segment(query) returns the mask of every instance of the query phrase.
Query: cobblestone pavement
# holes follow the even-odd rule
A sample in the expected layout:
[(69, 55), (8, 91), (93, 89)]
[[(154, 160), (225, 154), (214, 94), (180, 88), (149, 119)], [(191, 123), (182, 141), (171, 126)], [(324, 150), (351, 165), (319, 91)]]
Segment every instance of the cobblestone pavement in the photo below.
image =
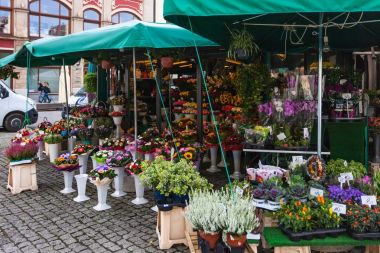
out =
[(73, 201), (76, 193), (64, 195), (59, 192), (63, 187), (63, 176), (51, 168), (47, 160), (38, 163), (37, 174), (39, 191), (26, 191), (14, 196), (6, 189), (7, 167), (7, 160), (0, 154), (0, 164), (2, 168), (0, 172), (0, 252), (79, 252), (83, 253), (94, 252), (190, 252), (185, 245), (177, 245), (166, 251), (158, 250), (158, 239), (155, 231), (156, 221), (156, 213), (149, 209), (153, 206), (152, 192), (147, 192), (147, 198), (151, 201), (147, 204), (140, 206), (133, 205), (131, 201), (134, 196), (134, 192), (122, 198), (114, 198), (108, 195), (108, 203), (113, 207), (109, 210), (98, 212), (91, 208), (97, 204), (96, 188), (91, 184), (87, 183), (87, 195), (92, 199), (83, 203), (77, 203)]

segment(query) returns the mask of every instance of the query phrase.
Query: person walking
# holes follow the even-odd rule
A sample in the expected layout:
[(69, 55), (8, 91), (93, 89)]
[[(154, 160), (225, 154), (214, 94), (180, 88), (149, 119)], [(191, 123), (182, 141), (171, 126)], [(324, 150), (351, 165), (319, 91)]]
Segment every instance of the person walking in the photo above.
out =
[(51, 92), (49, 87), (49, 83), (48, 82), (44, 82), (43, 93), (43, 97), (42, 101), (45, 102), (50, 103), (51, 101), (50, 96), (49, 98), (49, 93)]
[(40, 81), (38, 84), (39, 86), (37, 90), (39, 91), (39, 97), (38, 102), (41, 103), (43, 102), (42, 98), (43, 100), (44, 90), (43, 92), (44, 87), (42, 83)]

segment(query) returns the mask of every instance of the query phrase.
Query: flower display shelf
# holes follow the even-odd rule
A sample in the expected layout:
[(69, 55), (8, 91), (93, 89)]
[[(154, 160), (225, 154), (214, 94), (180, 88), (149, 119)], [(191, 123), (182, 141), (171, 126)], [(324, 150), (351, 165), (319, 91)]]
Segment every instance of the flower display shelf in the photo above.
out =
[(184, 208), (178, 207), (173, 207), (173, 209), (169, 211), (159, 211), (157, 215), (157, 221), (156, 232), (158, 237), (159, 245), (159, 249), (169, 249), (175, 244), (184, 244), (188, 247), (188, 243), (185, 234), (185, 225)]
[(36, 170), (36, 162), (31, 162), (33, 163), (14, 165), (10, 165), (9, 167), (8, 180), (7, 189), (9, 189), (10, 190), (12, 194), (17, 194), (23, 191), (28, 190), (38, 190)]
[(311, 240), (314, 238), (324, 238), (328, 236), (332, 237), (336, 237), (341, 234), (346, 232), (346, 228), (328, 229), (319, 229), (314, 231), (294, 232), (291, 231), (286, 229), (281, 226), (278, 227), (282, 230), (283, 234), (284, 233), (288, 236), (290, 240), (294, 241), (307, 240)]

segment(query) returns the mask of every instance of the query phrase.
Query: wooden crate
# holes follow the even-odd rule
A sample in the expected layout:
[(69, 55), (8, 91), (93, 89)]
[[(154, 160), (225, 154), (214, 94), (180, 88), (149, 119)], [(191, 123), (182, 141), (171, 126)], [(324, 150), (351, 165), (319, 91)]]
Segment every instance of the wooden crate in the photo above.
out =
[(8, 180), (7, 189), (11, 190), (12, 194), (17, 194), (21, 192), (22, 191), (29, 190), (33, 190), (33, 191), (38, 189), (37, 182), (36, 168), (36, 164), (37, 163), (33, 162), (31, 163), (9, 166)]
[(275, 247), (274, 249), (274, 253), (311, 253), (310, 247), (308, 246), (289, 246), (287, 247)]
[(380, 253), (380, 245), (375, 245), (377, 246), (366, 246), (365, 253)]
[(184, 208), (174, 207), (172, 210), (163, 212), (164, 211), (159, 211), (157, 215), (157, 224), (156, 231), (159, 241), (159, 249), (169, 249), (175, 244), (184, 244), (188, 247), (188, 244), (185, 233), (185, 223)]

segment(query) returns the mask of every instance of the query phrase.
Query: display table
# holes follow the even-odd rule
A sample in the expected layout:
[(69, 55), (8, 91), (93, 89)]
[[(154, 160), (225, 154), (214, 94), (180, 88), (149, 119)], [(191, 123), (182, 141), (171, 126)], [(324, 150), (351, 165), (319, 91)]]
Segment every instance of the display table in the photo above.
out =
[(269, 227), (265, 227), (264, 230), (263, 235), (267, 242), (269, 246), (274, 247), (274, 253), (311, 253), (310, 247), (313, 246), (366, 246), (366, 253), (380, 253), (380, 240), (364, 240), (360, 241), (352, 238), (347, 234), (341, 235), (337, 237), (328, 237), (321, 239), (305, 240), (301, 240), (296, 242), (289, 239), (279, 228)]

